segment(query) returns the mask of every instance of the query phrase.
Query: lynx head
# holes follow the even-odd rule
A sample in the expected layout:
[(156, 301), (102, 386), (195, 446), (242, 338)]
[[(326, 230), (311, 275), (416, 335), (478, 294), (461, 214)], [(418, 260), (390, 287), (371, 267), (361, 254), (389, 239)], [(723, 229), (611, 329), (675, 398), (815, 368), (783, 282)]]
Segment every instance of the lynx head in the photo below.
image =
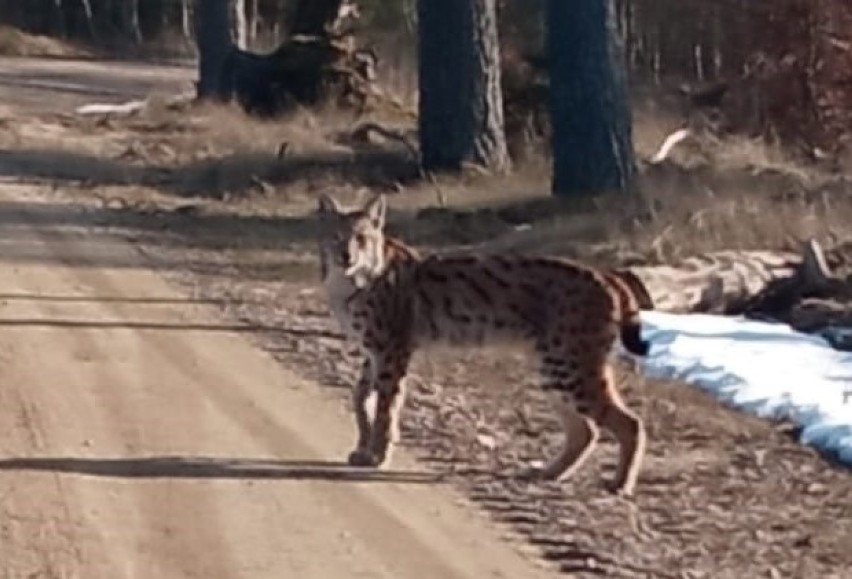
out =
[(319, 242), (322, 273), (324, 281), (335, 274), (349, 278), (359, 289), (367, 286), (369, 282), (382, 274), (385, 265), (384, 246), (384, 231), (386, 208), (386, 201), (384, 195), (375, 196), (359, 209), (345, 209), (331, 196), (324, 194), (319, 197), (318, 209), (319, 221)]

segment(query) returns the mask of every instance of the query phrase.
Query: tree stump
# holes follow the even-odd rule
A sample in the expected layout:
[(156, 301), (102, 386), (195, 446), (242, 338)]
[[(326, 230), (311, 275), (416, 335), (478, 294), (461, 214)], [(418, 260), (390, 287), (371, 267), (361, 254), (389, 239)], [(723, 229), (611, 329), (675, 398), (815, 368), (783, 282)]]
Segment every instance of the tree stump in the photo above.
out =
[(291, 110), (297, 105), (313, 106), (326, 102), (333, 102), (340, 106), (363, 110), (373, 93), (372, 87), (377, 59), (371, 51), (354, 48), (351, 43), (324, 37), (294, 36), (269, 55), (259, 55), (233, 48), (223, 68), (222, 75), (228, 91), (250, 115), (271, 116)]
[(346, 24), (359, 16), (356, 5), (344, 0), (314, 0), (297, 2), (292, 13), (289, 38), (270, 54), (256, 54), (235, 46), (230, 37), (229, 15), (223, 7), (228, 4), (219, 0), (208, 5), (218, 7), (217, 12), (209, 8), (201, 12), (204, 34), (199, 37), (201, 71), (198, 97), (213, 96), (224, 102), (235, 98), (246, 112), (260, 116), (272, 116), (291, 110), (297, 105), (312, 106), (332, 100), (338, 105), (363, 110), (370, 97), (380, 95), (374, 86), (377, 58), (373, 50), (356, 48), (351, 30), (345, 30)]

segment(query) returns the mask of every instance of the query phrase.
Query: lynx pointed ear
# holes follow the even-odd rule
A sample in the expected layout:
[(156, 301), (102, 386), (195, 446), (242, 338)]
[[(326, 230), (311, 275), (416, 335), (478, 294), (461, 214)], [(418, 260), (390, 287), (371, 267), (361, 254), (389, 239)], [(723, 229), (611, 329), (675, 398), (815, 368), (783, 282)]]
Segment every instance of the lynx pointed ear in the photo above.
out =
[(374, 227), (381, 229), (385, 225), (385, 220), (387, 204), (386, 199), (384, 194), (378, 194), (371, 199), (364, 207), (364, 211), (372, 223)]
[(318, 212), (322, 214), (323, 213), (340, 213), (341, 209), (340, 205), (334, 198), (327, 194), (323, 192), (320, 196), (318, 200)]

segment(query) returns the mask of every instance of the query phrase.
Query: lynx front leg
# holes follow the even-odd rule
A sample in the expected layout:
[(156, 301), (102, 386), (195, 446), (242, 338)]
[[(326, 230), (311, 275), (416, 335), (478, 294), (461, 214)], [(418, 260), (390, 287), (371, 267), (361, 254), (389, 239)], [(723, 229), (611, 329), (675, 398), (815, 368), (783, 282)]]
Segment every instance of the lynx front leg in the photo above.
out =
[(363, 361), (360, 377), (353, 390), (353, 403), (355, 419), (358, 432), (356, 447), (348, 456), (348, 464), (355, 466), (372, 466), (374, 462), (373, 457), (369, 450), (372, 428), (366, 407), (367, 401), (374, 384), (374, 375), (369, 356)]
[(403, 380), (407, 371), (407, 367), (411, 356), (410, 352), (404, 351), (383, 356), (376, 368), (376, 380), (377, 400), (376, 409), (369, 448), (374, 461), (374, 466), (380, 466), (388, 462), (392, 445), (398, 438), (398, 427), (399, 413), (404, 400)]

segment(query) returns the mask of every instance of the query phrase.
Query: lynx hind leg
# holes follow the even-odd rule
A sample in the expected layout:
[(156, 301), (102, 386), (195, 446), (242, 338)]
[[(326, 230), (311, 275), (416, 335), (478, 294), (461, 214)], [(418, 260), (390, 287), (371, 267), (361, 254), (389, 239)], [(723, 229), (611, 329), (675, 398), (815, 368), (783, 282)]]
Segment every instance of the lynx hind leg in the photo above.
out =
[(619, 443), (619, 460), (614, 477), (609, 486), (612, 492), (625, 496), (631, 496), (634, 492), (645, 451), (646, 443), (646, 434), (643, 422), (639, 417), (627, 408), (616, 389), (614, 375), (611, 367), (607, 365), (604, 370), (604, 381), (605, 385), (602, 395), (601, 404), (596, 413), (600, 426), (610, 431)]
[(604, 428), (613, 434), (619, 445), (619, 459), (614, 478), (608, 486), (612, 492), (629, 497), (634, 491), (645, 450), (646, 436), (642, 420), (627, 408), (617, 392), (613, 370), (604, 356), (599, 363), (588, 352), (581, 358), (578, 351), (574, 356), (570, 350), (558, 354), (550, 350), (543, 358), (544, 387), (558, 395), (556, 406), (563, 423), (565, 439), (562, 449), (547, 465), (536, 473), (539, 477), (549, 479), (564, 479), (572, 474), (584, 463), (595, 447), (599, 433), (599, 428)]
[(527, 477), (556, 481), (568, 478), (578, 470), (594, 450), (599, 437), (599, 431), (597, 425), (589, 418), (577, 412), (570, 397), (561, 392), (553, 395), (554, 403), (561, 420), (565, 437), (562, 446), (557, 454), (541, 468), (531, 468), (525, 473)]
[(578, 371), (579, 366), (569, 353), (560, 348), (553, 349), (544, 344), (539, 350), (542, 357), (542, 365), (541, 370), (544, 389), (552, 393), (553, 406), (560, 418), (564, 433), (564, 441), (558, 453), (541, 468), (532, 468), (523, 473), (528, 477), (550, 480), (558, 480), (567, 478), (579, 469), (594, 449), (599, 436), (599, 430), (596, 423), (577, 409), (576, 398), (582, 387), (582, 377)]
[(374, 381), (370, 360), (366, 358), (363, 363), (360, 377), (353, 390), (352, 395), (353, 411), (358, 432), (358, 436), (355, 448), (348, 456), (348, 464), (355, 466), (373, 466), (374, 460), (369, 449), (372, 427), (367, 409), (367, 401), (372, 390)]

